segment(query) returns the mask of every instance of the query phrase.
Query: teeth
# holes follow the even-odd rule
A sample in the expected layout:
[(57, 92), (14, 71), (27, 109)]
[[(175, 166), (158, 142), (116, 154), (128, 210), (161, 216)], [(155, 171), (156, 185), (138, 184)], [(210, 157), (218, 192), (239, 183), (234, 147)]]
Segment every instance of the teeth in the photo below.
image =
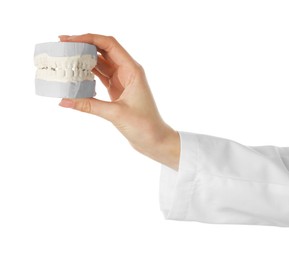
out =
[(64, 78), (65, 75), (64, 70), (62, 70), (58, 69), (56, 72), (57, 79), (58, 78)]
[(46, 54), (41, 54), (34, 57), (34, 62), (37, 69), (36, 74), (36, 78), (51, 81), (67, 82), (71, 82), (87, 80), (93, 81), (95, 76), (91, 73), (91, 69), (97, 64), (94, 56), (88, 55), (68, 57), (51, 57)]
[(84, 74), (82, 70), (80, 70), (78, 71), (79, 75), (78, 73), (79, 78), (84, 78)]
[(66, 78), (71, 78), (72, 79), (74, 75), (74, 74), (72, 70), (66, 70), (65, 73), (66, 71), (66, 76), (65, 74)]
[(75, 78), (78, 78), (79, 75), (78, 70), (76, 67), (74, 70), (73, 68), (73, 74)]

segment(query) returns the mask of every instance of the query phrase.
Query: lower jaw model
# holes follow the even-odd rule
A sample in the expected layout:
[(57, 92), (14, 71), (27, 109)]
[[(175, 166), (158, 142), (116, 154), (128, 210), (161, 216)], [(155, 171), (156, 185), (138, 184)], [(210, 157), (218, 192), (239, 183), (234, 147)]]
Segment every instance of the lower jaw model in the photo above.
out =
[(35, 82), (35, 90), (37, 95), (50, 97), (69, 98), (86, 98), (95, 96), (95, 85), (94, 74), (90, 71), (95, 67), (97, 60), (97, 50), (95, 46), (86, 43), (66, 42), (53, 42), (49, 43), (43, 43), (35, 45), (34, 60), (35, 65), (37, 68)]

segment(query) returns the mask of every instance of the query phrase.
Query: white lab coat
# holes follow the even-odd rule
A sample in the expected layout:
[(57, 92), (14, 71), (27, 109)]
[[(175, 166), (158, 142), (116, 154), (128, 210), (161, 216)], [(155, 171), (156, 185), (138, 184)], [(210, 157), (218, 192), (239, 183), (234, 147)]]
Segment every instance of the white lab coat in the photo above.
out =
[(163, 165), (162, 166), (160, 181), (160, 207), (166, 219), (204, 222), (209, 223), (244, 224), (289, 226), (289, 147), (260, 146), (254, 147), (246, 146), (230, 140), (206, 135), (180, 132), (181, 150), (179, 170), (175, 171)]

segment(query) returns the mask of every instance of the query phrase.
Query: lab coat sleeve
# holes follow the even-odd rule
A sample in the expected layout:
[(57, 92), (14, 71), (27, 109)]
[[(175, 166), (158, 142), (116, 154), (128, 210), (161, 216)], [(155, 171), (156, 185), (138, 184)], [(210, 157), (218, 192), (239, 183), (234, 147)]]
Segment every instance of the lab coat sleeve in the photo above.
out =
[(161, 170), (160, 183), (160, 207), (166, 219), (203, 222), (208, 223), (289, 226), (289, 147), (261, 146), (254, 147), (246, 146), (230, 140), (206, 135), (180, 132), (181, 150), (179, 170), (175, 171), (163, 165)]

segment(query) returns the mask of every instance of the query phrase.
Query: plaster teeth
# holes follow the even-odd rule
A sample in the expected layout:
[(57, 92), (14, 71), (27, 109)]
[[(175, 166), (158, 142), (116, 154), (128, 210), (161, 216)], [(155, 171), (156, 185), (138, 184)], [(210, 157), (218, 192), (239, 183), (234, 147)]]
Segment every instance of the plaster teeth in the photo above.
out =
[(94, 76), (91, 72), (91, 69), (96, 65), (96, 61), (94, 56), (88, 55), (67, 57), (51, 57), (46, 54), (40, 54), (36, 56), (35, 55), (34, 60), (35, 66), (37, 67), (36, 76), (37, 79), (41, 79), (51, 81), (67, 82), (71, 82), (87, 80), (92, 81), (94, 80)]
[(64, 71), (65, 70), (61, 70), (59, 68), (56, 72), (56, 76), (59, 78), (63, 78), (65, 74)]

